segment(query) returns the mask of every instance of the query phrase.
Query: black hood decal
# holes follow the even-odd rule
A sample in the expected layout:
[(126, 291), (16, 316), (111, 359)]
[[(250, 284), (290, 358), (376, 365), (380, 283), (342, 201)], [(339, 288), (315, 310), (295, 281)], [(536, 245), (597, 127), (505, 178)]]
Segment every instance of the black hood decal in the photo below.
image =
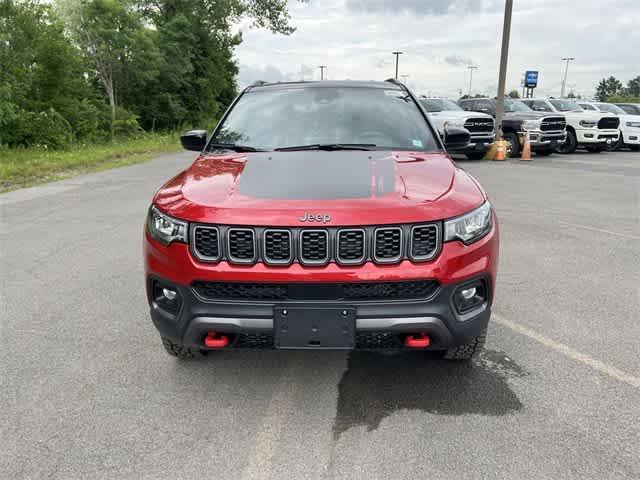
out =
[(237, 185), (238, 192), (248, 197), (271, 199), (297, 199), (304, 200), (369, 198), (375, 192), (376, 197), (392, 193), (395, 187), (395, 166), (393, 158), (389, 152), (373, 151), (299, 151), (295, 152), (261, 152), (249, 155)]

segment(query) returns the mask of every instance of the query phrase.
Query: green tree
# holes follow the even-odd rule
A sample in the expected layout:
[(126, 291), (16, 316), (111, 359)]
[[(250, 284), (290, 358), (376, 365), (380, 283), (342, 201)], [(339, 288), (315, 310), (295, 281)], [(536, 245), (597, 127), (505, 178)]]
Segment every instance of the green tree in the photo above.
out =
[(627, 86), (625, 90), (625, 95), (627, 95), (633, 97), (640, 97), (640, 75), (632, 79), (627, 82)]
[(596, 97), (601, 101), (607, 101), (608, 97), (622, 93), (623, 86), (621, 82), (613, 76), (609, 76), (608, 78), (603, 78), (599, 83), (596, 89)]
[(514, 89), (508, 93), (508, 97), (516, 99), (520, 98), (520, 96), (518, 90)]

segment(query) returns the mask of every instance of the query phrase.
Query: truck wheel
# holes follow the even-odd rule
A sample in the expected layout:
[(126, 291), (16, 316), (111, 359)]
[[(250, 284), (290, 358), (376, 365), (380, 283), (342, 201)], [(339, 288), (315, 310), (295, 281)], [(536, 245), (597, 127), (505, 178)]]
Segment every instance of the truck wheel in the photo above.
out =
[(460, 345), (447, 349), (444, 354), (444, 359), (448, 360), (465, 361), (471, 360), (476, 355), (483, 350), (486, 339), (486, 329), (470, 343)]
[(473, 160), (480, 160), (484, 158), (485, 154), (485, 152), (470, 152), (465, 154), (468, 159)]
[(556, 152), (563, 154), (569, 154), (574, 153), (577, 147), (577, 141), (575, 131), (567, 129), (567, 133), (566, 142), (556, 145)]
[(608, 151), (617, 151), (621, 149), (623, 147), (624, 143), (624, 142), (622, 134), (621, 132), (620, 135), (617, 141), (607, 146), (606, 149)]
[(631, 151), (640, 151), (640, 145), (628, 145), (628, 147), (629, 147)]
[(535, 153), (539, 156), (548, 156), (554, 153), (554, 149), (552, 148), (548, 148), (546, 149), (536, 150)]
[(203, 353), (199, 350), (195, 350), (173, 342), (169, 338), (161, 337), (163, 345), (168, 354), (182, 360), (195, 358), (203, 356)]
[(521, 148), (518, 136), (516, 133), (510, 132), (506, 132), (503, 137), (505, 141), (506, 139), (510, 143), (509, 154), (512, 157), (520, 157)]

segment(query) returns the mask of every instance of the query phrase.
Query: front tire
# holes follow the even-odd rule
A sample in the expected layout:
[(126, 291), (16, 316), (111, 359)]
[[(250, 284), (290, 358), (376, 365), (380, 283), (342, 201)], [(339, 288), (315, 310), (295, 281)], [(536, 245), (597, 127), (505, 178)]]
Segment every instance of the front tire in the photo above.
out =
[(447, 360), (460, 361), (469, 361), (483, 350), (486, 340), (486, 327), (485, 330), (471, 342), (453, 347), (446, 350), (443, 358)]
[(572, 130), (567, 129), (567, 136), (565, 142), (556, 146), (556, 152), (563, 154), (570, 154), (574, 153), (577, 147), (577, 140), (575, 132)]
[(640, 145), (628, 145), (629, 149), (632, 151), (640, 151)]
[(512, 132), (508, 132), (504, 134), (503, 138), (510, 143), (509, 155), (512, 157), (519, 157), (521, 152), (521, 147), (517, 133)]
[(194, 358), (202, 357), (203, 355), (202, 351), (198, 350), (195, 350), (173, 342), (169, 339), (165, 337), (161, 337), (162, 343), (165, 349), (169, 355), (176, 357), (181, 360), (193, 359)]
[(591, 153), (599, 153), (607, 149), (607, 147), (599, 146), (587, 146), (586, 149), (588, 151)]

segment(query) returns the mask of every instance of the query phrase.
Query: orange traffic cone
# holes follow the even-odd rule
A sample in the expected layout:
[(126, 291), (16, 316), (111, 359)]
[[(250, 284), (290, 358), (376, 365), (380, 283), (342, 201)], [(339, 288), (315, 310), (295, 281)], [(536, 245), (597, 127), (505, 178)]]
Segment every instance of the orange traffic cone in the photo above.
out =
[(528, 132), (526, 132), (524, 136), (524, 141), (521, 153), (520, 160), (526, 161), (530, 161), (532, 160), (531, 151), (530, 141)]
[(504, 140), (500, 140), (495, 142), (496, 150), (495, 149), (495, 154), (492, 159), (496, 161), (504, 161), (506, 158), (506, 143)]

